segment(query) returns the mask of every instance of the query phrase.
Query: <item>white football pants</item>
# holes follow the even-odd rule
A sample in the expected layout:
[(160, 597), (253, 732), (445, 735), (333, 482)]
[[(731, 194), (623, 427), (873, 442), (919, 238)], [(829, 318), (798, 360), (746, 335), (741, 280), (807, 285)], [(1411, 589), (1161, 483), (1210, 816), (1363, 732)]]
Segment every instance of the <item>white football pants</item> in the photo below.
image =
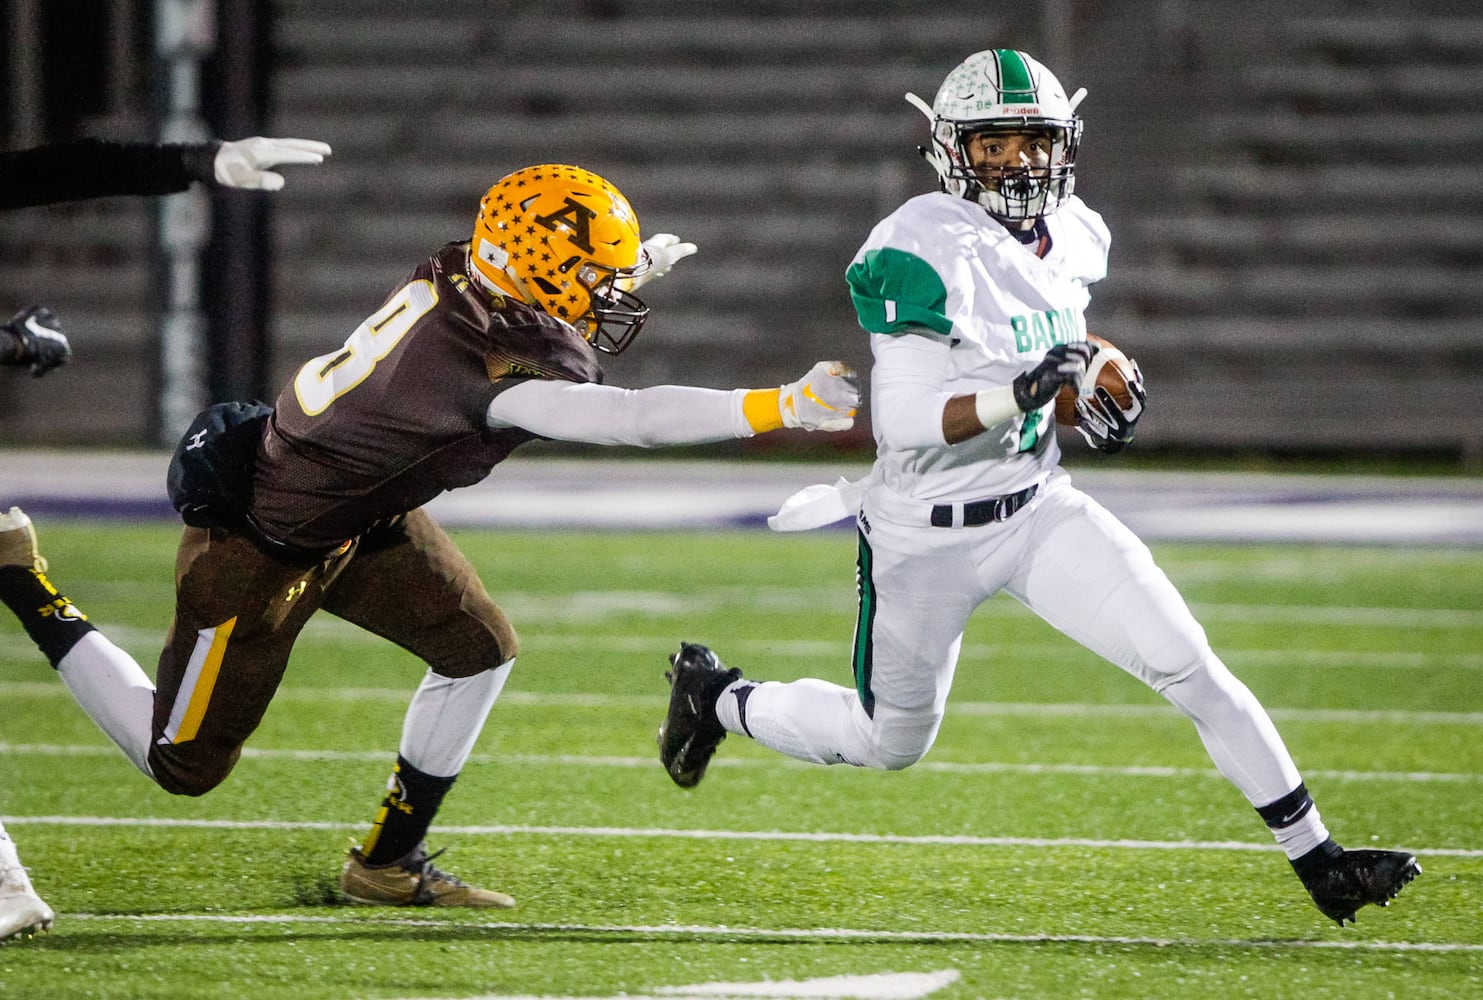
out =
[(876, 485), (866, 496), (860, 519), (862, 580), (854, 659), (857, 683), (854, 689), (815, 680), (761, 683), (745, 702), (745, 730), (734, 724), (736, 713), (722, 706), (722, 723), (790, 756), (807, 761), (889, 769), (907, 768), (928, 753), (942, 721), (966, 623), (976, 607), (1003, 589), (1054, 627), (1144, 682), (1190, 717), (1217, 768), (1257, 807), (1271, 803), (1292, 791), (1300, 782), (1298, 771), (1263, 707), (1211, 650), (1203, 630), (1146, 546), (1125, 526), (1058, 471), (1029, 505), (1004, 522), (969, 528), (929, 527), (924, 506)]

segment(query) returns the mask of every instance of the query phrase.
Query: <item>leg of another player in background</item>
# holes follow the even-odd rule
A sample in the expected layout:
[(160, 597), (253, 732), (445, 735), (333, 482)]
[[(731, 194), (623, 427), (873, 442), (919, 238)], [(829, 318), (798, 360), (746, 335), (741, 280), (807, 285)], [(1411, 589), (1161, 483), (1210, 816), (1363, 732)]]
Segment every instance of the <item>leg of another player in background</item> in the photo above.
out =
[(0, 942), (15, 936), (27, 936), (38, 930), (50, 930), (55, 917), (54, 912), (35, 891), (26, 868), (21, 863), (14, 843), (0, 823)]

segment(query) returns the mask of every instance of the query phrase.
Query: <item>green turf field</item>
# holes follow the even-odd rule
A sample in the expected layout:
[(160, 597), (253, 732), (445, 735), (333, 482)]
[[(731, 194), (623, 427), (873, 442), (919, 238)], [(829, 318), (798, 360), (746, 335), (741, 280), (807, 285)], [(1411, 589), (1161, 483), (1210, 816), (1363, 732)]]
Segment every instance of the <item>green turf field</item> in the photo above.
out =
[[(968, 633), (950, 712), (934, 751), (912, 770), (887, 774), (799, 765), (740, 739), (728, 740), (699, 789), (676, 789), (658, 765), (652, 736), (665, 706), (664, 658), (682, 639), (706, 642), (754, 677), (848, 679), (855, 546), (851, 534), (548, 534), (456, 532), (525, 643), (514, 674), (430, 839), (447, 870), (517, 896), (517, 909), (485, 913), (338, 907), (333, 890), (342, 850), (369, 825), (394, 756), (404, 706), (423, 669), (405, 653), (327, 616), (310, 625), (266, 720), (232, 778), (203, 799), (172, 799), (136, 773), (86, 719), (9, 615), (0, 615), (0, 812), (58, 919), (52, 934), (0, 947), (0, 996), (11, 998), (691, 997), (1326, 998), (1483, 997), (1483, 550), (1156, 545), (1156, 552), (1230, 665), (1271, 709), (1330, 827), (1343, 843), (1415, 849), (1426, 871), (1389, 909), (1362, 909), (1358, 924), (1340, 931), (1315, 910), (1253, 811), (1213, 770), (1191, 726), (1142, 686), (1063, 638), (1004, 596), (981, 608)], [(172, 527), (40, 524), (53, 578), (110, 635), (151, 669), (171, 610)]]

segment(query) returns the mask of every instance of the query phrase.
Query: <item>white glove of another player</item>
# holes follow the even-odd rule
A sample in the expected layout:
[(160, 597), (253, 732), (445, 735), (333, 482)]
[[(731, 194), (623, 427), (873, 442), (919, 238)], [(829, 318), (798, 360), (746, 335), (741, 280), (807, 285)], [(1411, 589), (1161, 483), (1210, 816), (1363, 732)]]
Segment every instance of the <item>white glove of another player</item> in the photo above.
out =
[(698, 247), (694, 243), (680, 242), (679, 237), (673, 234), (657, 234), (642, 242), (641, 247), (650, 261), (649, 268), (630, 279), (625, 290), (632, 291), (665, 274), (680, 260), (697, 252)]
[(779, 405), (784, 427), (808, 430), (843, 431), (852, 427), (860, 400), (858, 376), (852, 368), (840, 361), (819, 361), (803, 378), (779, 387)]
[(287, 164), (320, 164), (331, 152), (331, 147), (323, 142), (302, 139), (254, 137), (223, 143), (218, 150), (214, 162), (215, 181), (224, 186), (238, 188), (272, 191), (280, 190), (284, 185), (283, 176), (266, 168)]

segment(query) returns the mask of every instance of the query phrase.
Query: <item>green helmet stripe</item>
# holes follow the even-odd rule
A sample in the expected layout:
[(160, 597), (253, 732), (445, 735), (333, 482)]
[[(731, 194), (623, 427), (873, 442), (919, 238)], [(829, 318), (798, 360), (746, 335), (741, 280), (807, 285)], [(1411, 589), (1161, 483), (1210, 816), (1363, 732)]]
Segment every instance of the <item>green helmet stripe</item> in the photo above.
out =
[(1009, 49), (997, 49), (995, 52), (1000, 71), (1000, 103), (1006, 104), (1025, 103), (1036, 103), (1036, 96), (1029, 69), (1018, 51)]

